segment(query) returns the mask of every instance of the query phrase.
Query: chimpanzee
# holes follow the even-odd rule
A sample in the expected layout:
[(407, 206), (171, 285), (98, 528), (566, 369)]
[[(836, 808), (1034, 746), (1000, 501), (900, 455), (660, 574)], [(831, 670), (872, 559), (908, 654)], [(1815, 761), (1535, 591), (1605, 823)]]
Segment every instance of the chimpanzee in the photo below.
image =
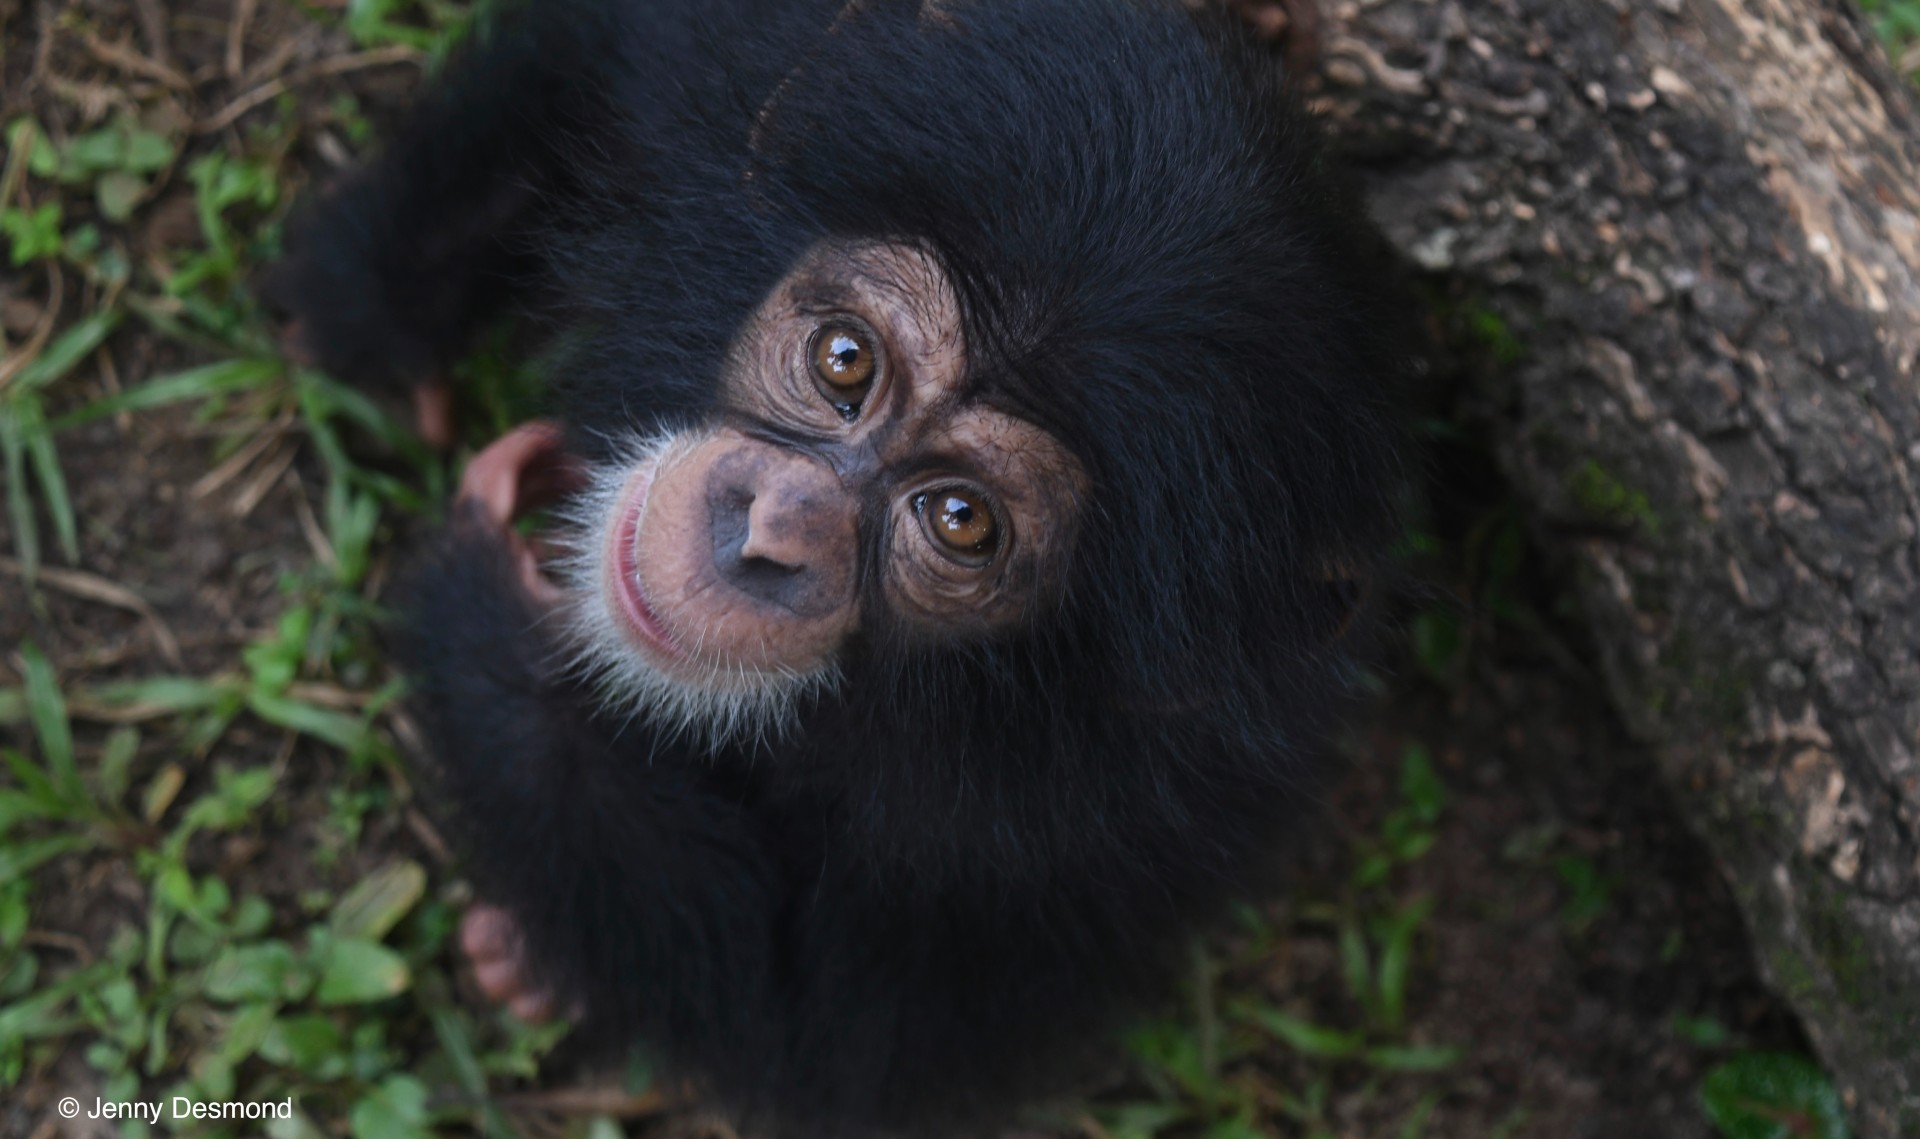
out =
[(588, 1041), (638, 1042), (669, 1071), (752, 1126), (777, 1135), (929, 1134), (980, 1123), (1062, 1087), (1127, 1017), (1163, 997), (1197, 925), (1252, 888), (1295, 818), (1313, 755), (1353, 682), (1355, 587), (1380, 573), (1400, 491), (1390, 389), (1398, 354), (1343, 196), (1265, 56), (1216, 19), (1169, 0), (527, 0), (453, 65), (379, 157), (317, 201), (268, 288), (296, 348), (339, 377), (415, 389), (428, 434), (446, 433), (443, 370), (481, 325), (513, 310), (548, 328), (560, 419), (514, 430), (471, 461), (449, 525), (411, 577), (402, 650), (437, 761), (438, 792), (480, 897), (462, 932), (482, 988), (523, 1015), (572, 1017)]

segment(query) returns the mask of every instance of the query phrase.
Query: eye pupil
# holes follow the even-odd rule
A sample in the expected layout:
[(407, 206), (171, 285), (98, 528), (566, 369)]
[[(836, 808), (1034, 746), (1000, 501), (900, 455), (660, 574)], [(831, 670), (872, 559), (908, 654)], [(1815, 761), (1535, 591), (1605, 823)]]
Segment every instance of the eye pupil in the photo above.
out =
[(976, 556), (991, 555), (998, 543), (998, 527), (993, 514), (985, 505), (963, 491), (954, 490), (915, 496), (912, 505), (929, 535), (942, 548), (952, 553)]
[(871, 387), (876, 371), (876, 355), (870, 340), (859, 330), (836, 326), (828, 326), (815, 333), (811, 350), (811, 364), (816, 388), (842, 413), (855, 409)]

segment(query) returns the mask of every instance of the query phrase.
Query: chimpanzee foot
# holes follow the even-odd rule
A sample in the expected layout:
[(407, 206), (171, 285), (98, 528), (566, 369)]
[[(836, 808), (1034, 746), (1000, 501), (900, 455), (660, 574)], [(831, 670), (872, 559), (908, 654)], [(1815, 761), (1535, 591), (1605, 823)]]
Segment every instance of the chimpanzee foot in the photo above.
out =
[(460, 946), (472, 963), (475, 980), (488, 999), (504, 1006), (516, 1017), (529, 1023), (540, 1023), (553, 1019), (557, 1006), (554, 994), (535, 980), (522, 932), (514, 918), (503, 908), (475, 903), (464, 915), (460, 929)]

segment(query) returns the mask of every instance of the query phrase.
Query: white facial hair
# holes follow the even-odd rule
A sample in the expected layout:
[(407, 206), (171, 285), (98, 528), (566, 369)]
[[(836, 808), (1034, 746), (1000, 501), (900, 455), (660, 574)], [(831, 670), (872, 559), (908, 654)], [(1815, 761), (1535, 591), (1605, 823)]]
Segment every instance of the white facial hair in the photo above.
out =
[(588, 488), (573, 498), (559, 515), (565, 554), (554, 566), (565, 582), (567, 599), (561, 614), (571, 673), (597, 689), (609, 709), (659, 729), (670, 739), (684, 740), (712, 752), (734, 744), (757, 745), (781, 738), (794, 728), (802, 701), (839, 683), (839, 671), (829, 662), (807, 672), (750, 667), (702, 650), (703, 632), (676, 614), (673, 626), (683, 657), (670, 674), (633, 643), (607, 592), (608, 533), (620, 521), (614, 517), (635, 472), (645, 465), (658, 465), (691, 437), (665, 433), (647, 437), (635, 436), (617, 448), (618, 460), (591, 469)]

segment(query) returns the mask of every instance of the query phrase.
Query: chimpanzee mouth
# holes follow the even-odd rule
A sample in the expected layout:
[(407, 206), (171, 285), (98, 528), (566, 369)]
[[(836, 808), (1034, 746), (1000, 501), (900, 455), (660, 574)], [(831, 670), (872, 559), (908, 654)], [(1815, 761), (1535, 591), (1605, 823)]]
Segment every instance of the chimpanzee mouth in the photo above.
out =
[(676, 437), (665, 435), (633, 438), (616, 459), (591, 466), (583, 489), (559, 508), (564, 532), (570, 540), (557, 567), (566, 586), (559, 609), (572, 675), (597, 688), (608, 705), (653, 725), (667, 735), (707, 749), (777, 737), (794, 727), (797, 707), (807, 695), (834, 684), (838, 672), (829, 666), (803, 672), (753, 670), (703, 653), (697, 631), (676, 630), (654, 609), (639, 567), (639, 549), (657, 471), (670, 457)]
[(649, 602), (638, 566), (638, 541), (657, 464), (657, 459), (644, 465), (632, 476), (625, 493), (614, 509), (617, 521), (612, 527), (606, 559), (606, 586), (613, 594), (618, 604), (614, 607), (624, 631), (643, 648), (675, 661), (683, 656), (671, 634)]

